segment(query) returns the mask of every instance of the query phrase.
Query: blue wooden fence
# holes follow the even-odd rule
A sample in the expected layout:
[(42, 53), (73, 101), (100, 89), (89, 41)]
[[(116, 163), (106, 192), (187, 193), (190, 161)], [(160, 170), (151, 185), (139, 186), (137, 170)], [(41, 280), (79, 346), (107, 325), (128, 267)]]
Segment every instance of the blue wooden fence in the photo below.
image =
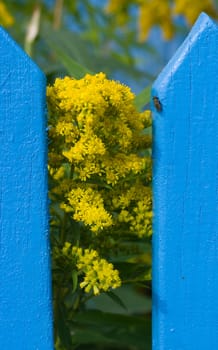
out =
[(15, 43), (4, 30), (0, 29), (0, 350), (49, 350), (53, 349), (51, 313), (50, 283), (49, 253), (48, 244), (48, 223), (46, 165), (45, 104), (45, 77), (39, 69)]
[[(154, 194), (153, 276), (153, 350), (214, 350), (218, 347), (218, 187), (218, 28), (206, 14), (202, 14), (184, 43), (160, 75), (153, 86), (154, 144), (154, 174), (153, 178)], [(50, 286), (50, 268), (49, 264), (46, 166), (45, 79), (43, 74), (5, 32), (1, 28), (0, 38), (0, 208), (0, 350), (53, 350)]]
[(154, 108), (154, 173), (153, 177), (154, 195), (153, 275), (153, 350), (218, 350), (218, 167), (218, 28), (207, 15), (202, 14), (197, 21), (186, 40), (160, 75), (154, 84), (152, 95), (158, 98), (162, 108)]

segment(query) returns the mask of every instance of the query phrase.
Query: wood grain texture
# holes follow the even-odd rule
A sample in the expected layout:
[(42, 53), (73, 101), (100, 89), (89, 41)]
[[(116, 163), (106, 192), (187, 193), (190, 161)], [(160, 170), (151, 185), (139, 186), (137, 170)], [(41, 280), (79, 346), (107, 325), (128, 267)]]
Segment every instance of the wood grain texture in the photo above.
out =
[(154, 203), (153, 269), (153, 350), (214, 350), (218, 348), (218, 274), (217, 270), (218, 262), (218, 87), (218, 28), (206, 14), (201, 14), (186, 40), (160, 75), (154, 84), (152, 95), (158, 97), (162, 106), (161, 112), (154, 109), (154, 171), (153, 175)]
[(50, 275), (48, 237), (47, 182), (46, 135), (45, 130), (46, 126), (45, 113), (45, 77), (38, 68), (7, 34), (4, 30), (0, 28), (0, 350), (53, 350)]

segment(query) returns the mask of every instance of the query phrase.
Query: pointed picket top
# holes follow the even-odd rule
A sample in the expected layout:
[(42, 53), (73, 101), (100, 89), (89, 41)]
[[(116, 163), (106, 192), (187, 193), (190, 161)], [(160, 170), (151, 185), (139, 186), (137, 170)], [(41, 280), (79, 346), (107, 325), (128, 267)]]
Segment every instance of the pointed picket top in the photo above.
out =
[(153, 180), (154, 202), (153, 270), (153, 350), (178, 349), (186, 350), (195, 349), (201, 350), (217, 348), (218, 340), (218, 275), (217, 271), (218, 253), (218, 98), (218, 26), (205, 14), (201, 14), (189, 35), (153, 85), (152, 95), (155, 99), (156, 108), (152, 102), (154, 122), (154, 140), (153, 155), (154, 161)]
[[(218, 30), (217, 26), (206, 13), (201, 13), (189, 34), (183, 43), (178, 49), (172, 58), (161, 72), (156, 80), (153, 85), (152, 94), (154, 96), (156, 96), (157, 90), (160, 95), (159, 97), (162, 101), (163, 104), (166, 97), (165, 95), (167, 91), (166, 87), (169, 87), (172, 83), (172, 78), (174, 75), (174, 80), (178, 71), (184, 66), (189, 63), (188, 61), (193, 58), (192, 56), (195, 50), (195, 55), (197, 56), (199, 51), (199, 60), (197, 63), (202, 65), (204, 61), (207, 62), (208, 58), (208, 43), (211, 51), (212, 50), (216, 51), (217, 43), (213, 41), (216, 40), (217, 30)], [(204, 52), (205, 56), (200, 54)], [(187, 71), (188, 67), (185, 67)]]
[(0, 26), (0, 39), (1, 55), (6, 57), (9, 53), (8, 49), (9, 50), (13, 53), (12, 58), (13, 56), (13, 60), (25, 62), (26, 65), (30, 68), (32, 72), (38, 74), (43, 79), (45, 79), (44, 75), (38, 66), (32, 60), (23, 50), (13, 39), (4, 28)]
[(33, 350), (53, 350), (50, 274), (48, 237), (47, 175), (45, 99), (45, 76), (40, 70), (4, 30), (0, 27), (0, 345), (0, 349)]

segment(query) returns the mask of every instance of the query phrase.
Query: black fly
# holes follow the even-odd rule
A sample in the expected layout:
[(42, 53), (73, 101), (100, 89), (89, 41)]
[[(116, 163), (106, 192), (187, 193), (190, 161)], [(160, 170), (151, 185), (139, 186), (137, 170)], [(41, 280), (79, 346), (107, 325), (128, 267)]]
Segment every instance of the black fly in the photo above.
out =
[(162, 111), (162, 106), (160, 100), (159, 101), (158, 97), (153, 97), (153, 99), (154, 105), (157, 111), (160, 112)]

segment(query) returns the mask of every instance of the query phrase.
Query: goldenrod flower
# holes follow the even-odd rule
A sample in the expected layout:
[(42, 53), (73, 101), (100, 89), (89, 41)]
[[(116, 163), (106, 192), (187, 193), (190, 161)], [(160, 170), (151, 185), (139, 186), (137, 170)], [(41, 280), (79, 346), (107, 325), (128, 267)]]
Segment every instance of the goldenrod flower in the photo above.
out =
[(62, 250), (64, 255), (71, 256), (75, 259), (77, 267), (79, 274), (83, 276), (83, 280), (80, 284), (80, 287), (84, 289), (87, 294), (91, 292), (95, 295), (97, 295), (101, 292), (107, 292), (108, 290), (117, 288), (121, 286), (121, 282), (118, 270), (114, 269), (113, 264), (100, 257), (97, 251), (92, 249), (84, 249), (74, 246), (72, 247), (70, 243), (66, 242)]
[[(126, 229), (130, 235), (134, 234), (141, 238), (151, 234), (151, 194), (148, 190), (151, 179), (151, 158), (144, 155), (144, 151), (151, 146), (151, 137), (145, 133), (145, 129), (151, 125), (151, 111), (146, 111), (139, 113), (136, 109), (134, 103), (134, 95), (128, 87), (116, 81), (108, 80), (105, 74), (100, 73), (95, 75), (88, 74), (78, 80), (68, 77), (56, 80), (53, 86), (48, 87), (47, 92), (50, 112), (49, 125), (49, 169), (51, 180), (50, 198), (60, 203), (60, 207), (74, 220), (82, 224), (89, 234), (116, 234), (122, 224), (127, 224)], [(123, 206), (121, 199), (115, 197), (120, 191), (128, 198), (122, 199), (127, 204)], [(136, 186), (136, 179), (141, 179)], [(143, 198), (138, 194), (136, 192), (143, 194)], [(144, 209), (147, 213), (142, 213)]]
[(50, 110), (51, 111), (49, 135), (52, 142), (49, 154), (53, 157), (49, 157), (52, 168), (59, 168), (61, 161), (69, 162), (80, 180), (85, 181), (96, 176), (105, 177), (107, 183), (114, 185), (122, 178), (130, 174), (137, 174), (145, 171), (147, 161), (137, 153), (139, 149), (150, 147), (151, 143), (151, 138), (143, 134), (143, 130), (151, 123), (150, 110), (139, 114), (134, 105), (134, 95), (128, 87), (112, 80), (108, 80), (103, 72), (93, 76), (88, 74), (83, 78), (79, 80), (72, 79), (68, 77), (61, 79), (56, 79), (54, 86), (48, 87), (47, 92)]
[(67, 206), (63, 205), (62, 208), (69, 210), (71, 207), (73, 214), (74, 220), (83, 222), (87, 226), (89, 226), (92, 232), (98, 233), (98, 231), (111, 226), (113, 223), (111, 215), (105, 210), (104, 205), (103, 199), (99, 193), (91, 188), (84, 188), (78, 187), (70, 191), (66, 196), (68, 201)]
[(117, 219), (119, 223), (124, 223), (129, 229), (132, 234), (136, 235), (140, 238), (152, 235), (152, 197), (151, 188), (142, 184), (143, 183), (138, 182), (125, 191), (124, 189), (114, 197), (112, 203), (115, 208), (120, 210)]
[(83, 252), (77, 248), (73, 246), (72, 252), (76, 255), (77, 259), (77, 266), (79, 270), (84, 274), (84, 278), (80, 285), (81, 288), (84, 288), (85, 292), (88, 293), (91, 291), (96, 295), (103, 291), (105, 292), (112, 288), (113, 289), (117, 288), (121, 286), (121, 281), (119, 277), (119, 273), (118, 270), (114, 269), (113, 264), (109, 263), (105, 259), (101, 259), (96, 251), (92, 249), (85, 249)]

